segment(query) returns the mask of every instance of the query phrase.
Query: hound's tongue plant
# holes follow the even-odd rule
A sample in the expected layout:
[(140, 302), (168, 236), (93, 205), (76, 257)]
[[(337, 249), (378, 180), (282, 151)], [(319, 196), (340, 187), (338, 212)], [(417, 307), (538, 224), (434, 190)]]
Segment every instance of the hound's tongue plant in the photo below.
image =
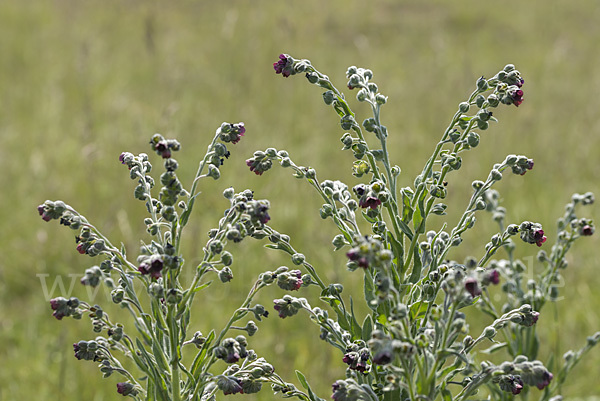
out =
[[(131, 313), (130, 321), (114, 322), (101, 306), (72, 297), (58, 297), (49, 301), (55, 319), (89, 317), (97, 337), (74, 343), (75, 358), (96, 362), (105, 378), (115, 374), (125, 379), (117, 384), (117, 393), (139, 400), (210, 400), (223, 395), (259, 392), (265, 383), (285, 397), (322, 401), (307, 381), (319, 379), (296, 371), (302, 390), (280, 378), (272, 365), (249, 348), (261, 322), (270, 310), (256, 301), (259, 290), (274, 283), (283, 291), (303, 293), (303, 287), (317, 286), (321, 292), (318, 301), (284, 294), (272, 306), (280, 318), (304, 319), (306, 315), (320, 328), (319, 338), (339, 350), (339, 363), (346, 367), (346, 377), (333, 382), (330, 396), (334, 401), (419, 400), (467, 400), (476, 397), (507, 401), (517, 394), (542, 400), (559, 400), (562, 383), (583, 355), (600, 341), (600, 331), (578, 350), (567, 352), (560, 363), (557, 355), (546, 364), (537, 359), (540, 345), (536, 329), (544, 320), (543, 306), (558, 299), (561, 270), (567, 268), (566, 254), (577, 239), (595, 233), (593, 220), (577, 217), (578, 207), (593, 204), (593, 194), (573, 195), (564, 216), (559, 219), (557, 239), (548, 238), (539, 222), (509, 222), (495, 186), (509, 171), (520, 177), (534, 168), (534, 161), (525, 156), (509, 155), (492, 165), (488, 177), (472, 182), (472, 193), (465, 198), (466, 207), (436, 231), (430, 217), (447, 215), (448, 180), (462, 167), (461, 153), (476, 148), (491, 123), (497, 121), (492, 112), (496, 107), (524, 104), (524, 81), (519, 71), (510, 64), (490, 78), (477, 78), (474, 91), (461, 103), (412, 186), (399, 187), (400, 166), (394, 165), (387, 144), (388, 130), (381, 120), (381, 109), (389, 101), (374, 82), (371, 69), (348, 67), (346, 87), (371, 108), (372, 115), (359, 123), (343, 93), (308, 61), (281, 54), (273, 69), (285, 78), (303, 74), (309, 82), (323, 89), (323, 101), (337, 113), (342, 131), (343, 150), (351, 151), (349, 170), (363, 182), (351, 188), (340, 180), (318, 180), (316, 170), (295, 163), (287, 151), (268, 148), (245, 161), (251, 172), (261, 176), (277, 163), (308, 183), (322, 199), (321, 218), (332, 222), (340, 232), (332, 240), (333, 250), (344, 253), (349, 274), (363, 274), (363, 294), (345, 294), (342, 284), (325, 282), (324, 268), (314, 266), (294, 246), (290, 236), (276, 231), (269, 215), (270, 201), (257, 199), (251, 190), (224, 189), (223, 195), (229, 203), (217, 226), (209, 230), (201, 262), (190, 267), (179, 249), (195, 203), (202, 202), (199, 188), (203, 178), (220, 179), (222, 166), (230, 154), (228, 146), (238, 143), (247, 131), (243, 123), (223, 123), (216, 132), (187, 191), (177, 176), (179, 165), (172, 155), (182, 148), (178, 141), (155, 134), (149, 143), (152, 151), (162, 158), (164, 170), (155, 184), (149, 155), (124, 152), (118, 157), (136, 184), (133, 197), (143, 202), (149, 216), (144, 219), (147, 231), (137, 256), (131, 260), (123, 246), (117, 247), (80, 213), (62, 201), (45, 201), (37, 210), (44, 221), (56, 220), (76, 231), (76, 251), (101, 260), (86, 271), (80, 283), (91, 286), (107, 285), (113, 301)], [(283, 266), (261, 273), (250, 287), (248, 295), (224, 325), (205, 334), (191, 331), (198, 316), (193, 301), (198, 291), (210, 291), (211, 280), (225, 284), (235, 277), (236, 265), (227, 245), (250, 238), (266, 240), (266, 247), (288, 254), (293, 268)], [(473, 255), (460, 262), (452, 259), (456, 248), (463, 245), (463, 235), (487, 211), (499, 227), (487, 244), (468, 244)], [(517, 245), (551, 248), (539, 251), (537, 261), (544, 266), (538, 275), (514, 255)], [(489, 320), (480, 334), (470, 335), (465, 308), (479, 308)], [(359, 317), (353, 305), (363, 298), (369, 313)], [(490, 297), (489, 286), (501, 286), (502, 300)], [(181, 273), (185, 268), (194, 272), (188, 281)]]

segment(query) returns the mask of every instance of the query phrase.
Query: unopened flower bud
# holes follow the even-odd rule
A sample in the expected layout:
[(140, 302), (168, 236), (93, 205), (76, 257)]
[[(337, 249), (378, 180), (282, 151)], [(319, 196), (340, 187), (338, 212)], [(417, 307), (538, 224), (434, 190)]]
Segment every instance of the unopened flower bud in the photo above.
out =
[(495, 181), (500, 181), (502, 178), (502, 174), (499, 170), (495, 169), (492, 169), (490, 174), (491, 178)]
[(323, 99), (326, 105), (331, 105), (333, 102), (335, 97), (334, 93), (330, 90), (329, 90), (323, 93)]
[(305, 257), (303, 254), (299, 253), (294, 253), (296, 254), (292, 255), (292, 262), (296, 265), (300, 265), (305, 262)]
[(482, 76), (477, 81), (477, 86), (478, 90), (483, 91), (487, 90), (489, 87), (489, 86), (486, 79)]
[(218, 180), (220, 177), (220, 173), (219, 168), (212, 164), (209, 164), (208, 168), (208, 172), (207, 175), (211, 177), (215, 180)]

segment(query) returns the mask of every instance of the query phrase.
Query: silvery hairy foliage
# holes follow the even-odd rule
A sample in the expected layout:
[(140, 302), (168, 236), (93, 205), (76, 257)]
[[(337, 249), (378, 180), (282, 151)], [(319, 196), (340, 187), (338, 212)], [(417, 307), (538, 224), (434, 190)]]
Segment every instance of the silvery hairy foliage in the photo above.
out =
[[(304, 254), (294, 248), (292, 238), (269, 225), (269, 200), (255, 199), (253, 191), (223, 190), (229, 205), (215, 227), (209, 230), (201, 262), (190, 266), (183, 257), (181, 240), (195, 203), (201, 201), (199, 185), (203, 178), (219, 179), (222, 166), (230, 154), (227, 145), (236, 144), (246, 132), (244, 124), (223, 123), (217, 130), (187, 191), (177, 177), (178, 165), (172, 154), (182, 148), (178, 141), (154, 134), (149, 147), (164, 161), (158, 184), (151, 176), (151, 155), (125, 152), (118, 157), (135, 183), (134, 197), (143, 203), (148, 214), (144, 221), (147, 231), (133, 260), (123, 246), (116, 246), (81, 214), (63, 201), (45, 201), (37, 210), (44, 221), (55, 220), (76, 231), (77, 252), (100, 260), (86, 271), (80, 283), (93, 287), (104, 285), (111, 289), (111, 299), (130, 314), (129, 321), (115, 322), (101, 306), (72, 297), (58, 297), (49, 301), (55, 319), (89, 317), (95, 336), (73, 344), (76, 359), (96, 362), (104, 377), (118, 374), (117, 393), (139, 400), (212, 400), (223, 395), (257, 393), (266, 382), (277, 395), (311, 401), (324, 401), (309, 385), (310, 374), (296, 373), (301, 389), (279, 377), (273, 366), (249, 347), (258, 323), (269, 315), (268, 308), (256, 302), (258, 291), (271, 284), (294, 294), (311, 285), (320, 288), (320, 298), (314, 301), (288, 294), (274, 300), (273, 309), (280, 318), (310, 319), (319, 329), (306, 328), (305, 336), (316, 336), (339, 351), (339, 363), (346, 367), (346, 376), (331, 384), (333, 401), (453, 400), (482, 399), (509, 400), (517, 396), (557, 401), (568, 373), (600, 339), (599, 331), (577, 350), (543, 363), (537, 356), (541, 346), (535, 328), (545, 304), (558, 300), (561, 271), (567, 267), (566, 255), (576, 239), (595, 233), (592, 219), (578, 217), (578, 208), (594, 203), (593, 193), (573, 195), (564, 215), (558, 221), (558, 235), (549, 252), (540, 251), (536, 259), (544, 268), (534, 277), (514, 254), (519, 242), (526, 246), (549, 247), (541, 223), (527, 221), (511, 223), (493, 185), (510, 173), (521, 176), (533, 169), (534, 161), (523, 155), (508, 155), (493, 165), (488, 176), (475, 182), (455, 225), (438, 224), (449, 211), (445, 201), (450, 177), (462, 166), (461, 153), (478, 147), (481, 133), (496, 121), (492, 109), (524, 103), (523, 78), (513, 65), (508, 65), (490, 79), (480, 77), (472, 94), (460, 105), (413, 185), (399, 188), (400, 167), (392, 163), (387, 145), (388, 131), (379, 118), (386, 101), (368, 69), (349, 67), (347, 89), (355, 91), (357, 100), (371, 105), (372, 116), (359, 123), (342, 93), (308, 61), (282, 54), (274, 65), (275, 72), (286, 77), (303, 74), (310, 83), (324, 89), (323, 100), (340, 117), (343, 149), (350, 152), (352, 174), (362, 181), (351, 188), (339, 180), (318, 180), (316, 170), (296, 164), (287, 151), (271, 148), (257, 152), (245, 162), (252, 172), (260, 176), (276, 164), (292, 170), (294, 176), (307, 182), (323, 200), (320, 217), (340, 230), (332, 240), (333, 250), (344, 252), (350, 274), (363, 274), (363, 293), (346, 294), (341, 283), (326, 283), (324, 269), (312, 265)], [(292, 267), (282, 266), (259, 274), (242, 304), (232, 312), (227, 324), (205, 334), (191, 330), (196, 316), (192, 311), (195, 294), (234, 279), (235, 263), (228, 245), (249, 238), (267, 241), (266, 247), (289, 255)], [(453, 261), (453, 251), (463, 243), (463, 235), (487, 212), (498, 225), (498, 231), (475, 257)], [(470, 309), (478, 309), (489, 319), (481, 333), (469, 333)], [(366, 315), (353, 306), (364, 301)], [(194, 272), (190, 280), (185, 280), (184, 269)]]
[[(371, 311), (365, 316), (357, 316), (352, 305), (360, 295), (351, 293), (350, 305), (342, 295), (343, 287), (337, 283), (327, 284), (313, 275), (317, 269), (302, 258), (301, 262), (322, 290), (321, 299), (328, 307), (312, 307), (306, 299), (287, 296), (273, 301), (282, 319), (303, 310), (321, 330), (320, 338), (340, 350), (340, 362), (347, 365), (346, 376), (332, 384), (334, 401), (376, 400), (464, 400), (475, 396), (503, 400), (519, 394), (546, 400), (557, 397), (568, 373), (588, 350), (600, 341), (600, 332), (592, 335), (580, 350), (567, 352), (562, 363), (552, 359), (547, 365), (538, 359), (539, 341), (535, 330), (542, 306), (557, 299), (561, 270), (567, 267), (566, 254), (576, 239), (594, 234), (593, 220), (576, 217), (577, 207), (593, 204), (593, 193), (574, 194), (564, 216), (558, 220), (558, 236), (550, 252), (540, 251), (537, 258), (543, 265), (542, 273), (534, 277), (527, 274), (524, 262), (515, 258), (516, 238), (540, 248), (548, 240), (540, 223), (525, 221), (517, 224), (506, 222), (506, 209), (500, 205), (500, 194), (491, 187), (509, 173), (522, 176), (534, 167), (533, 160), (521, 155), (510, 155), (493, 165), (488, 177), (472, 182), (472, 191), (456, 225), (442, 224), (441, 229), (432, 230), (440, 221), (428, 222), (432, 216), (444, 216), (448, 211), (444, 203), (450, 178), (462, 165), (461, 153), (477, 148), (483, 132), (496, 120), (492, 111), (498, 107), (522, 104), (524, 79), (514, 65), (509, 64), (491, 78), (480, 77), (472, 94), (462, 102), (413, 185), (399, 188), (400, 167), (392, 163), (387, 145), (388, 131), (380, 119), (381, 111), (387, 100), (374, 82), (372, 70), (351, 66), (347, 71), (347, 89), (355, 91), (357, 101), (369, 104), (373, 114), (359, 123), (342, 92), (308, 61), (281, 54), (274, 66), (276, 73), (286, 77), (303, 74), (310, 83), (323, 89), (324, 104), (332, 107), (340, 119), (343, 149), (353, 153), (352, 172), (363, 182), (351, 188), (339, 180), (318, 181), (316, 170), (295, 164), (287, 152), (270, 149), (256, 152), (246, 163), (259, 176), (278, 163), (312, 186), (324, 202), (320, 210), (321, 217), (332, 222), (341, 232), (332, 241), (334, 249), (346, 252), (348, 270), (364, 274), (364, 299)], [(454, 248), (461, 246), (464, 232), (474, 228), (477, 214), (490, 212), (499, 229), (477, 256), (458, 261), (452, 259)], [(466, 313), (468, 307), (478, 308), (491, 319), (479, 335), (471, 336)], [(297, 258), (299, 254), (289, 243), (279, 240), (272, 246)], [(495, 302), (490, 295), (493, 286), (500, 286), (504, 295), (502, 303)], [(502, 364), (489, 361), (493, 352), (495, 362), (501, 356)], [(301, 382), (310, 390), (304, 376), (298, 375)], [(504, 259), (493, 259), (504, 253)]]

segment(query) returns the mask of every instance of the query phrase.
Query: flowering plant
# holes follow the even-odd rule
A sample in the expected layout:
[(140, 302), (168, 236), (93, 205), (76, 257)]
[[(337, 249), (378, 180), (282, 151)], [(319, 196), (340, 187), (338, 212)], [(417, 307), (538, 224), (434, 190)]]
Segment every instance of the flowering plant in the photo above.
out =
[[(216, 228), (210, 229), (202, 260), (194, 269), (193, 279), (186, 283), (181, 272), (186, 268), (180, 247), (182, 235), (200, 192), (197, 187), (202, 178), (220, 179), (220, 168), (229, 155), (228, 144), (236, 144), (246, 132), (243, 124), (224, 123), (217, 129), (188, 192), (175, 174), (179, 166), (172, 154), (180, 149), (178, 141), (155, 134), (150, 147), (165, 161), (158, 196), (154, 196), (149, 155), (124, 152), (119, 159), (137, 183), (133, 196), (144, 203), (149, 216), (144, 220), (150, 239), (144, 240), (134, 263), (128, 257), (124, 246), (117, 247), (81, 214), (61, 201), (47, 201), (37, 209), (44, 221), (56, 220), (77, 231), (77, 252), (104, 260), (87, 270), (81, 284), (92, 286), (103, 284), (111, 289), (112, 301), (127, 310), (133, 318), (130, 324), (114, 323), (102, 307), (73, 298), (56, 297), (49, 302), (55, 318), (89, 316), (98, 338), (73, 344), (76, 358), (98, 362), (104, 377), (119, 373), (127, 380), (116, 385), (118, 393), (140, 400), (213, 400), (216, 394), (255, 393), (267, 382), (276, 393), (305, 400), (321, 401), (302, 373), (296, 372), (303, 391), (276, 374), (272, 365), (252, 351), (245, 335), (230, 336), (234, 329), (252, 337), (259, 327), (252, 319), (237, 327), (236, 322), (253, 315), (258, 322), (269, 314), (264, 306), (254, 301), (260, 289), (274, 283), (287, 292), (310, 286), (319, 286), (323, 308), (311, 306), (308, 299), (287, 294), (273, 302), (279, 318), (287, 318), (304, 311), (320, 329), (320, 338), (340, 351), (340, 361), (347, 366), (346, 377), (333, 383), (333, 401), (418, 400), (466, 400), (484, 388), (494, 400), (512, 399), (515, 394), (532, 395), (531, 387), (539, 388), (541, 401), (556, 397), (568, 373), (591, 347), (600, 342), (600, 332), (594, 334), (580, 350), (566, 352), (563, 365), (538, 361), (539, 344), (535, 329), (544, 304), (557, 300), (560, 271), (567, 267), (565, 255), (577, 238), (594, 234), (593, 220), (576, 216), (576, 207), (593, 203), (593, 194), (574, 195), (558, 225), (558, 237), (549, 254), (540, 250), (537, 260), (545, 266), (541, 274), (526, 281), (526, 265), (514, 255), (516, 235), (526, 243), (541, 247), (548, 240), (540, 223), (507, 224), (499, 193), (491, 187), (508, 171), (521, 176), (534, 167), (533, 159), (512, 154), (493, 166), (486, 180), (473, 181), (473, 192), (456, 225), (441, 224), (432, 217), (446, 215), (447, 179), (463, 165), (460, 154), (478, 146), (481, 132), (496, 120), (491, 110), (501, 105), (522, 105), (524, 78), (511, 64), (490, 78), (478, 78), (474, 92), (459, 107), (413, 185), (398, 188), (399, 167), (391, 163), (387, 145), (388, 131), (379, 118), (388, 98), (380, 93), (370, 70), (351, 66), (347, 72), (348, 90), (357, 90), (356, 100), (370, 104), (373, 115), (359, 124), (343, 94), (307, 60), (299, 60), (283, 53), (274, 65), (275, 72), (286, 77), (304, 73), (309, 82), (324, 89), (323, 99), (340, 117), (343, 149), (353, 151), (352, 173), (363, 182), (351, 187), (338, 180), (319, 181), (315, 169), (295, 164), (287, 151), (271, 148), (257, 152), (245, 162), (252, 172), (260, 176), (276, 163), (293, 170), (294, 177), (306, 180), (322, 199), (321, 218), (332, 221), (340, 233), (332, 239), (334, 250), (344, 250), (349, 271), (364, 274), (363, 297), (369, 312), (359, 317), (351, 298), (346, 299), (341, 283), (327, 283), (305, 256), (294, 248), (290, 237), (268, 225), (270, 202), (255, 199), (252, 190), (237, 193), (230, 187), (222, 193), (230, 204)], [(244, 301), (221, 330), (190, 334), (194, 294), (209, 287), (212, 274), (225, 284), (233, 278), (233, 255), (224, 247), (249, 237), (270, 241), (265, 247), (285, 252), (297, 268), (282, 267), (259, 274)], [(474, 227), (477, 212), (489, 211), (500, 227), (480, 255), (460, 262), (451, 259), (453, 249), (461, 245), (464, 233)], [(466, 312), (470, 306), (479, 309), (492, 319), (478, 337), (470, 336)], [(491, 286), (500, 285), (505, 299), (502, 306), (493, 301)], [(481, 356), (504, 351), (506, 362), (494, 363)], [(122, 359), (130, 359), (143, 375), (143, 380), (123, 366)], [(500, 249), (506, 252), (505, 259), (493, 260)], [(184, 364), (184, 354), (191, 354), (190, 363)]]
[[(541, 224), (527, 221), (517, 224), (505, 224), (506, 210), (500, 206), (500, 195), (492, 186), (503, 178), (506, 170), (521, 176), (533, 168), (535, 162), (525, 156), (509, 155), (502, 162), (494, 164), (487, 178), (472, 182), (473, 193), (454, 228), (445, 223), (434, 231), (429, 219), (447, 214), (446, 195), (449, 175), (462, 167), (461, 153), (478, 147), (481, 132), (497, 121), (491, 110), (501, 105), (522, 105), (524, 79), (511, 63), (491, 78), (480, 77), (472, 94), (462, 102), (412, 187), (398, 188), (399, 167), (391, 163), (387, 145), (388, 130), (380, 120), (381, 108), (388, 101), (372, 80), (373, 71), (352, 66), (346, 71), (348, 89), (357, 91), (356, 100), (370, 104), (373, 115), (359, 124), (344, 95), (308, 61), (281, 54), (274, 66), (276, 73), (288, 77), (302, 73), (310, 83), (324, 89), (323, 99), (340, 117), (343, 148), (354, 153), (353, 175), (365, 181), (351, 188), (342, 182), (329, 180), (320, 182), (314, 169), (296, 165), (287, 152), (271, 149), (256, 152), (246, 163), (257, 174), (264, 174), (275, 162), (292, 169), (296, 177), (305, 179), (325, 201), (319, 212), (323, 219), (331, 219), (340, 232), (333, 240), (334, 250), (345, 249), (349, 271), (361, 270), (364, 275), (364, 297), (371, 312), (362, 319), (355, 315), (352, 303), (348, 306), (341, 294), (344, 287), (336, 283), (327, 285), (314, 275), (315, 269), (287, 243), (276, 241), (274, 248), (290, 253), (295, 264), (303, 264), (322, 290), (321, 299), (329, 304), (334, 313), (310, 305), (306, 299), (288, 296), (274, 301), (280, 317), (284, 318), (305, 310), (321, 330), (320, 338), (342, 351), (341, 361), (348, 365), (345, 379), (334, 382), (332, 397), (335, 401), (421, 399), (463, 400), (473, 396), (483, 385), (494, 399), (511, 399), (513, 395), (530, 393), (530, 386), (543, 390), (539, 399), (546, 400), (558, 393), (568, 373), (588, 350), (600, 340), (600, 332), (594, 334), (580, 350), (566, 352), (564, 364), (550, 363), (558, 378), (537, 358), (539, 346), (535, 326), (545, 302), (557, 300), (560, 271), (567, 266), (565, 255), (575, 240), (595, 233), (591, 219), (576, 217), (576, 206), (593, 204), (593, 193), (574, 194), (564, 216), (558, 220), (558, 237), (549, 254), (541, 250), (537, 258), (545, 267), (542, 273), (527, 281), (525, 264), (516, 258), (513, 237), (517, 235), (525, 242), (541, 247), (547, 240)], [(468, 257), (463, 263), (451, 259), (451, 249), (461, 245), (463, 233), (474, 227), (477, 211), (490, 211), (500, 230), (485, 246), (482, 257)], [(469, 336), (465, 308), (473, 305), (494, 319), (477, 338)], [(492, 301), (489, 287), (502, 283), (505, 301), (499, 306)], [(509, 360), (498, 364), (481, 359), (481, 354), (489, 354), (505, 350)], [(501, 248), (506, 251), (506, 259), (492, 260)], [(477, 352), (477, 347), (487, 342), (490, 348)], [(360, 215), (368, 225), (360, 224)], [(495, 339), (499, 332), (503, 340)]]
[[(180, 149), (180, 142), (155, 134), (150, 142), (151, 147), (164, 161), (164, 171), (160, 176), (161, 187), (157, 198), (153, 196), (154, 180), (149, 174), (152, 168), (148, 155), (123, 152), (118, 159), (128, 168), (131, 179), (137, 182), (133, 196), (143, 202), (149, 215), (144, 221), (151, 240), (143, 242), (135, 263), (129, 259), (124, 246), (117, 247), (81, 214), (62, 201), (47, 201), (37, 208), (44, 221), (56, 220), (78, 232), (76, 250), (82, 254), (103, 259), (99, 264), (87, 269), (80, 283), (94, 287), (103, 284), (110, 288), (112, 301), (131, 313), (133, 319), (130, 325), (113, 322), (103, 308), (75, 298), (59, 297), (49, 300), (53, 315), (58, 321), (68, 316), (80, 320), (85, 313), (90, 317), (94, 332), (105, 334), (88, 341), (79, 341), (73, 345), (76, 359), (98, 362), (104, 377), (120, 373), (127, 381), (117, 383), (117, 393), (137, 399), (169, 401), (186, 400), (212, 400), (218, 390), (226, 394), (259, 392), (263, 383), (270, 383), (275, 390), (304, 399), (309, 397), (284, 381), (275, 373), (272, 365), (248, 348), (249, 343), (244, 335), (231, 336), (231, 331), (244, 332), (249, 338), (257, 332), (259, 326), (251, 319), (242, 326), (234, 326), (236, 322), (252, 315), (259, 321), (269, 313), (261, 304), (252, 304), (259, 290), (275, 281), (283, 288), (300, 286), (302, 282), (295, 271), (278, 270), (260, 275), (252, 286), (245, 300), (220, 331), (212, 330), (206, 336), (200, 332), (188, 333), (192, 317), (192, 305), (195, 294), (211, 285), (210, 276), (215, 275), (223, 284), (232, 280), (233, 255), (224, 248), (228, 241), (239, 242), (248, 237), (263, 238), (269, 217), (269, 201), (255, 199), (250, 189), (237, 193), (230, 187), (222, 193), (231, 205), (216, 227), (210, 230), (202, 261), (195, 267), (192, 282), (184, 282), (182, 273), (185, 261), (180, 252), (182, 234), (199, 193), (198, 184), (204, 178), (220, 179), (219, 168), (230, 155), (226, 144), (236, 144), (246, 132), (243, 124), (223, 123), (218, 129), (201, 162), (190, 190), (186, 191), (177, 176), (178, 163), (171, 154)], [(123, 358), (132, 360), (143, 376), (143, 380), (123, 366)], [(217, 374), (212, 372), (218, 359), (228, 365)], [(184, 354), (194, 355), (190, 364), (184, 365)]]

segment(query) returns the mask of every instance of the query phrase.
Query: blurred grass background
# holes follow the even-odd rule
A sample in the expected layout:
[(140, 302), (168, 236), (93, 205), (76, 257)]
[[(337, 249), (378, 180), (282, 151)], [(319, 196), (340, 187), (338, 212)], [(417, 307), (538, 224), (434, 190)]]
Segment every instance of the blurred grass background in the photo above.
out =
[[(599, 174), (600, 6), (594, 0), (508, 1), (379, 0), (375, 1), (143, 1), (3, 0), (0, 4), (0, 222), (0, 361), (0, 399), (120, 400), (115, 390), (116, 376), (102, 381), (95, 365), (74, 359), (71, 343), (95, 337), (88, 321), (53, 320), (40, 280), (46, 275), (49, 286), (58, 275), (69, 286), (69, 274), (80, 274), (95, 262), (74, 252), (73, 231), (41, 221), (34, 208), (46, 199), (61, 199), (77, 208), (118, 244), (122, 240), (133, 257), (143, 232), (143, 205), (132, 199), (133, 184), (117, 159), (121, 151), (148, 152), (147, 142), (154, 132), (179, 139), (184, 148), (177, 156), (181, 181), (189, 184), (208, 142), (222, 121), (244, 121), (248, 131), (222, 169), (222, 180), (203, 183), (203, 194), (196, 208), (183, 251), (188, 262), (199, 258), (206, 235), (227, 205), (219, 193), (228, 186), (255, 189), (257, 197), (272, 200), (272, 227), (292, 235), (294, 243), (328, 280), (344, 283), (349, 292), (362, 278), (344, 271), (344, 254), (329, 252), (335, 229), (319, 220), (319, 201), (305, 183), (291, 178), (288, 170), (276, 169), (259, 178), (250, 173), (244, 163), (254, 150), (271, 146), (289, 151), (296, 163), (315, 166), (321, 179), (344, 179), (351, 186), (357, 181), (349, 175), (352, 155), (338, 151), (341, 133), (336, 116), (321, 102), (321, 92), (300, 78), (283, 79), (271, 69), (281, 51), (309, 60), (343, 89), (346, 69), (351, 64), (373, 69), (379, 89), (390, 98), (381, 115), (390, 133), (389, 143), (394, 162), (402, 167), (401, 183), (408, 186), (419, 171), (458, 105), (471, 91), (478, 75), (491, 76), (508, 62), (515, 63), (526, 79), (524, 104), (519, 109), (503, 107), (494, 112), (501, 122), (482, 134), (481, 146), (464, 156), (463, 169), (449, 178), (449, 224), (455, 223), (470, 193), (470, 181), (487, 176), (490, 166), (512, 152), (534, 157), (536, 168), (524, 177), (508, 176), (496, 187), (502, 194), (512, 223), (526, 219), (542, 222), (552, 242), (554, 222), (573, 191), (597, 191)], [(563, 301), (547, 308), (539, 324), (545, 353), (583, 346), (586, 336), (600, 329), (597, 250), (598, 236), (579, 241), (569, 259)], [(272, 315), (251, 340), (251, 347), (271, 361), (285, 378), (294, 381), (293, 368), (302, 370), (323, 398), (329, 396), (331, 383), (344, 375), (341, 357), (318, 339), (318, 329), (304, 315), (283, 321)], [(241, 301), (257, 273), (290, 262), (281, 255), (262, 249), (258, 242), (248, 241), (229, 247), (236, 258), (232, 285), (216, 285), (198, 298), (195, 327), (205, 333), (223, 324)], [(577, 369), (562, 393), (569, 398), (600, 394), (598, 383), (591, 375), (600, 362), (600, 350), (595, 349)], [(480, 226), (453, 257), (460, 261), (467, 254), (479, 255), (496, 228), (480, 215)], [(270, 287), (258, 299), (267, 306), (282, 292)], [(267, 388), (251, 399), (276, 399)], [(76, 282), (72, 294), (86, 298), (86, 289)], [(355, 107), (360, 120), (369, 116), (363, 105)], [(520, 247), (523, 256), (534, 256), (537, 249)], [(302, 293), (317, 304), (315, 291)], [(595, 217), (596, 206), (583, 213)]]

